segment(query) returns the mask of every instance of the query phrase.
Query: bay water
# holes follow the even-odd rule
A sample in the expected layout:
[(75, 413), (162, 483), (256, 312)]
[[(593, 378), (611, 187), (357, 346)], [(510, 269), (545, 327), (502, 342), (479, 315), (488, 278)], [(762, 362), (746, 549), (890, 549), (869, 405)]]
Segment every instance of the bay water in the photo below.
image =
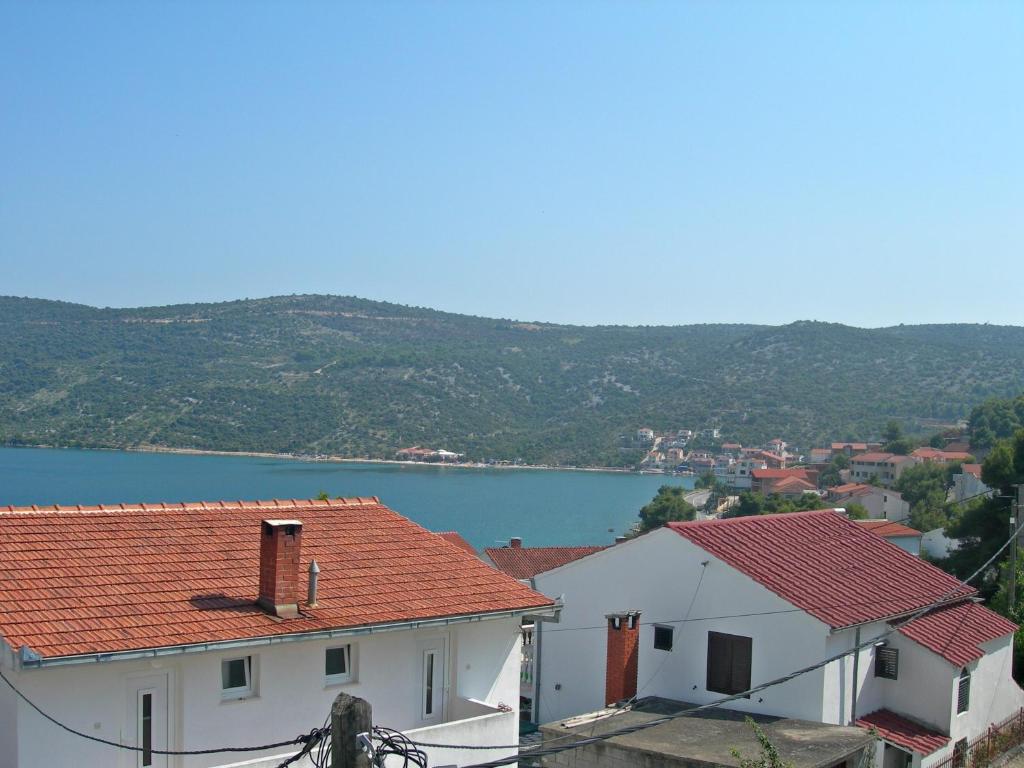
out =
[(358, 463), (309, 462), (282, 458), (58, 449), (0, 448), (0, 506), (237, 500), (316, 497), (322, 490), (333, 496), (378, 496), (388, 506), (432, 531), (456, 530), (478, 549), (505, 543), (511, 536), (523, 537), (524, 546), (607, 544), (637, 521), (638, 510), (665, 484), (692, 487), (694, 478), (607, 472)]

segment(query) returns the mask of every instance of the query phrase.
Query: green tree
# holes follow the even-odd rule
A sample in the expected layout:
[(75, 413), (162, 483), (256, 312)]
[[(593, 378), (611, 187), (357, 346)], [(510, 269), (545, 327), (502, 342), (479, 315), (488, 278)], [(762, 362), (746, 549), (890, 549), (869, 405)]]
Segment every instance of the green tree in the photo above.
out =
[(910, 525), (920, 531), (927, 531), (945, 527), (951, 521), (953, 511), (947, 501), (948, 492), (952, 485), (952, 475), (961, 468), (959, 464), (947, 465), (939, 463), (921, 463), (904, 470), (896, 484), (895, 488), (910, 505)]
[(850, 503), (845, 506), (846, 513), (851, 520), (864, 520), (869, 518), (869, 512), (863, 505), (856, 503)]
[(685, 499), (686, 489), (682, 487), (664, 485), (659, 488), (654, 498), (640, 510), (639, 515), (641, 522), (639, 532), (651, 530), (662, 526), (669, 522), (682, 521), (689, 521), (695, 519), (696, 513), (696, 508)]

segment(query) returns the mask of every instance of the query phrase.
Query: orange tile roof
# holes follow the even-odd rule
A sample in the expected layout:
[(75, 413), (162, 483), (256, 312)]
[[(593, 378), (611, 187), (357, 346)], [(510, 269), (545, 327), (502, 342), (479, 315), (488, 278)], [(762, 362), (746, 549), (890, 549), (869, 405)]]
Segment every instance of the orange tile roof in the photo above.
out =
[(955, 666), (962, 667), (976, 659), (982, 658), (984, 651), (979, 647), (984, 643), (1011, 634), (1017, 630), (1017, 625), (991, 610), (977, 603), (968, 601), (936, 609), (915, 620), (900, 627), (898, 631), (940, 656)]
[(594, 553), (603, 550), (606, 546), (577, 546), (573, 547), (502, 547), (485, 549), (485, 553), (498, 569), (517, 579), (526, 579)]
[[(0, 633), (14, 649), (24, 645), (47, 658), (256, 638), (552, 605), (550, 600), (384, 506), (375, 497), (328, 500), (283, 500), (178, 504), (108, 505), (97, 507), (0, 508)], [(314, 557), (320, 566), (318, 607), (284, 621), (271, 617), (254, 604), (258, 594), (260, 525), (263, 518), (298, 518), (303, 524), (300, 580)]]
[(478, 557), (477, 551), (456, 531), (447, 531), (445, 532), (438, 532), (437, 535), (449, 542)]
[(969, 474), (981, 480), (982, 466), (983, 465), (974, 463), (967, 463), (962, 465), (961, 469), (962, 473)]
[(893, 537), (911, 536), (920, 537), (923, 535), (920, 531), (904, 525), (883, 519), (870, 519), (866, 520), (855, 520), (854, 522), (876, 534), (886, 538)]
[(956, 578), (910, 554), (831, 509), (689, 522), (671, 522), (666, 526), (834, 629), (904, 615), (938, 600), (974, 595), (975, 589), (961, 585)]
[(925, 756), (929, 755), (946, 746), (951, 741), (949, 737), (899, 715), (887, 709), (879, 709), (857, 720), (857, 725), (877, 731), (879, 736), (892, 743), (911, 750)]
[(768, 479), (779, 479), (793, 477), (806, 480), (810, 477), (807, 470), (803, 468), (777, 469), (765, 468), (767, 469), (755, 469), (751, 470), (751, 477), (757, 480)]

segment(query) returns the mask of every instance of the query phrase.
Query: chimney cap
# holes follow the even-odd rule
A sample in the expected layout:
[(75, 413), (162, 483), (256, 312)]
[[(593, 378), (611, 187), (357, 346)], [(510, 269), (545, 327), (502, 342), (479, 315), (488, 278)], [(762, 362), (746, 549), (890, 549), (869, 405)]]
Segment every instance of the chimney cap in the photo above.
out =
[(272, 527), (293, 526), (301, 526), (302, 522), (295, 519), (264, 519), (263, 523)]
[(308, 569), (310, 573), (314, 574), (318, 574), (321, 570), (318, 565), (315, 559), (311, 560), (311, 561)]
[(509, 546), (512, 548), (522, 548), (522, 541), (523, 541), (521, 537), (511, 537)]

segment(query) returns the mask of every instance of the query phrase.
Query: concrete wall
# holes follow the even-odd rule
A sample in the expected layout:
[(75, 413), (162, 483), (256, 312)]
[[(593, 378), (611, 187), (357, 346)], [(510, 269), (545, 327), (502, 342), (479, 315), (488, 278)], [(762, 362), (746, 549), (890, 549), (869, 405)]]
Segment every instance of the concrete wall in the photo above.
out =
[[(516, 709), (519, 683), (519, 620), (497, 619), (442, 628), (399, 631), (328, 641), (308, 641), (172, 656), (146, 661), (121, 661), (5, 672), (31, 700), (64, 723), (93, 735), (134, 745), (135, 725), (130, 706), (131, 681), (139, 676), (167, 675), (171, 748), (192, 749), (276, 741), (292, 738), (323, 723), (337, 694), (342, 690), (372, 702), (374, 724), (405, 730), (420, 726), (421, 643), (444, 636), (448, 638), (447, 677), (447, 719), (460, 712), (459, 696), (473, 697), (493, 706), (503, 702)], [(59, 730), (20, 702), (17, 714), (16, 761), (10, 761), (11, 741), (0, 752), (5, 767), (31, 768), (48, 765), (73, 765), (85, 768), (135, 768), (136, 754), (92, 743)], [(253, 656), (255, 694), (243, 700), (222, 699), (220, 660), (244, 655)], [(356, 680), (340, 685), (327, 685), (324, 676), (325, 648), (348, 642), (354, 643)], [(289, 752), (278, 748), (270, 753), (171, 758), (168, 768), (201, 768)], [(515, 717), (498, 719), (506, 727), (500, 743), (509, 743), (517, 737)], [(10, 717), (0, 721), (0, 729), (9, 728)]]
[[(706, 689), (707, 639), (709, 630), (752, 637), (752, 684), (762, 683), (824, 657), (828, 628), (752, 580), (670, 530), (663, 528), (535, 577), (537, 589), (550, 596), (564, 595), (565, 606), (558, 624), (542, 624), (539, 722), (547, 722), (603, 708), (606, 648), (606, 613), (641, 610), (638, 696), (663, 696), (702, 704), (722, 696)], [(739, 710), (821, 720), (823, 672), (819, 670), (730, 706)], [(653, 649), (654, 623), (674, 627), (672, 652)]]

